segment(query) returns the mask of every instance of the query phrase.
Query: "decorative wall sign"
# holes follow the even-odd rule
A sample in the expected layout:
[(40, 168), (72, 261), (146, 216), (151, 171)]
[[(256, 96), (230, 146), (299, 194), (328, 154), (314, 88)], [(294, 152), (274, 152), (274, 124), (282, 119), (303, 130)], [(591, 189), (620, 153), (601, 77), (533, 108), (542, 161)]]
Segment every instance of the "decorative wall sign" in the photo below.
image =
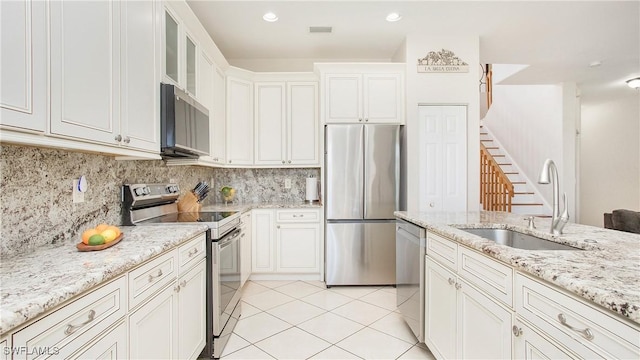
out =
[(460, 73), (469, 72), (469, 65), (456, 56), (454, 52), (444, 49), (440, 51), (430, 51), (424, 58), (418, 59), (417, 72), (422, 73)]

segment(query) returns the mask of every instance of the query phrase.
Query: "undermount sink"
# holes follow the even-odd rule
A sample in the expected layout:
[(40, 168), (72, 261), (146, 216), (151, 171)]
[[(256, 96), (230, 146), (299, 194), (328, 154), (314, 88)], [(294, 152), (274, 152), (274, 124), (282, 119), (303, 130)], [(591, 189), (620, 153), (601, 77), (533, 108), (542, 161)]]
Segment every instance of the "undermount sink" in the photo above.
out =
[(561, 244), (541, 238), (507, 229), (491, 229), (469, 228), (460, 228), (460, 230), (494, 241), (499, 244), (515, 248), (529, 250), (581, 250), (581, 249)]

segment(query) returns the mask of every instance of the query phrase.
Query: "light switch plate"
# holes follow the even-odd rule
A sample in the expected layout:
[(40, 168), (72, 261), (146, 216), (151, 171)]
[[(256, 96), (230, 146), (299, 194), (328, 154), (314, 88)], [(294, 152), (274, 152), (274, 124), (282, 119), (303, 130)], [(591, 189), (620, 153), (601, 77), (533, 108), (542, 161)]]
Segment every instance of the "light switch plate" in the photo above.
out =
[(289, 178), (285, 179), (284, 184), (284, 188), (287, 189), (291, 189), (292, 184), (291, 183), (291, 179), (287, 179)]
[(72, 199), (73, 203), (80, 203), (84, 202), (84, 193), (79, 190), (78, 186), (79, 180), (74, 178), (73, 182)]

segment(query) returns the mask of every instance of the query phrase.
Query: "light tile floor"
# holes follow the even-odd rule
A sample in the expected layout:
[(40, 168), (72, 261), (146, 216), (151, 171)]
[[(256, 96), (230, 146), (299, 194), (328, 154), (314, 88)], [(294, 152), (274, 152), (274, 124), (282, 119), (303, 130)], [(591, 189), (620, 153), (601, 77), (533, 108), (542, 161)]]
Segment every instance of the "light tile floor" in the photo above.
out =
[(424, 344), (419, 344), (395, 308), (395, 287), (333, 287), (327, 290), (323, 282), (315, 281), (249, 281), (243, 292), (242, 316), (222, 355), (222, 359), (427, 359), (435, 359)]

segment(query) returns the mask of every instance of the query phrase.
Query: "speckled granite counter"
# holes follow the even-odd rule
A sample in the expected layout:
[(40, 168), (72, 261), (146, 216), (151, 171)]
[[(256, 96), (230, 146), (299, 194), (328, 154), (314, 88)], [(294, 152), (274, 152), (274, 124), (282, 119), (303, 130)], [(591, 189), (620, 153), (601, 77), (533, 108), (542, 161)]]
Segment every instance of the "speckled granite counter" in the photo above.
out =
[[(527, 230), (528, 222), (520, 215), (498, 212), (429, 213), (411, 212), (395, 212), (397, 217), (424, 227), (428, 230), (449, 237), (462, 244), (479, 251), (512, 266), (516, 269), (540, 278), (629, 319), (640, 324), (640, 235), (575, 224), (567, 224), (563, 235), (554, 237), (549, 234), (550, 219), (536, 218), (536, 230)], [(502, 245), (458, 229), (459, 227), (480, 228), (508, 228), (579, 248), (585, 250), (569, 251), (563, 250), (557, 251), (547, 250), (543, 251), (523, 250)]]
[(171, 249), (208, 229), (205, 225), (177, 225), (134, 227), (121, 227), (124, 237), (121, 242), (106, 250), (89, 252), (78, 252), (74, 242), (42, 247), (32, 252), (0, 259), (0, 335), (52, 309), (65, 301), (123, 273), (165, 251)]
[(253, 209), (268, 209), (272, 208), (276, 209), (297, 208), (322, 208), (322, 204), (318, 203), (296, 202), (270, 202), (266, 203), (240, 203), (230, 204), (226, 205), (221, 203), (203, 206), (202, 211), (239, 211), (244, 212)]

